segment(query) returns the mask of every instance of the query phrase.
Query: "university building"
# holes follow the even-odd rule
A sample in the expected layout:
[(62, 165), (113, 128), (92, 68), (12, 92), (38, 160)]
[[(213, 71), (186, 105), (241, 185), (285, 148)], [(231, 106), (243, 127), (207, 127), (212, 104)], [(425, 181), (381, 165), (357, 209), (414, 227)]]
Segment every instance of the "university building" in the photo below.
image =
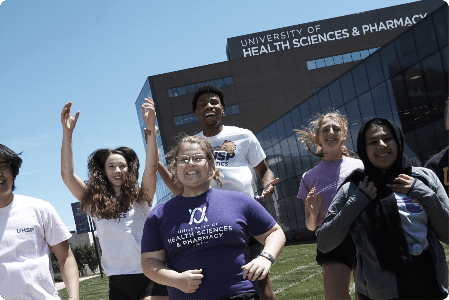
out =
[[(267, 155), (267, 162), (280, 181), (273, 196), (262, 203), (282, 227), (289, 239), (302, 239), (312, 237), (305, 225), (303, 204), (296, 197), (302, 174), (317, 164), (319, 159), (309, 154), (297, 140), (292, 130), (306, 125), (313, 115), (334, 108), (347, 115), (349, 122), (348, 148), (354, 151), (357, 132), (362, 124), (373, 117), (385, 117), (402, 126), (405, 134), (408, 155), (418, 166), (448, 144), (443, 119), (443, 109), (447, 94), (448, 51), (447, 46), (447, 5), (444, 1), (426, 0), (361, 13), (257, 33), (228, 39), (226, 51), (229, 61), (148, 77), (136, 103), (140, 124), (144, 126), (140, 114), (140, 106), (146, 96), (151, 96), (155, 100), (160, 132), (158, 139), (161, 156), (174, 145), (173, 137), (182, 132), (193, 134), (201, 131), (201, 124), (192, 111), (191, 104), (193, 93), (200, 85), (209, 84), (221, 87), (225, 94), (226, 110), (222, 123), (250, 129), (258, 138)], [(158, 202), (167, 201), (172, 195), (159, 176), (157, 195)]]

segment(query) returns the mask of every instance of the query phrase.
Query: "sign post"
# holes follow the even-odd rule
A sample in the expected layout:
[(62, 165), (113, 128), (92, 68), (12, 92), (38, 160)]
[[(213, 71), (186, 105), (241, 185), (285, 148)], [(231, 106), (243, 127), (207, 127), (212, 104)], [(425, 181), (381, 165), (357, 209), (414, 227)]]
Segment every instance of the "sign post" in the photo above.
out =
[(74, 217), (76, 226), (76, 230), (77, 234), (88, 233), (86, 232), (91, 232), (93, 237), (94, 245), (98, 261), (101, 278), (103, 278), (103, 274), (102, 270), (100, 257), (96, 240), (94, 233), (95, 229), (95, 225), (91, 218), (80, 211), (80, 204), (81, 203), (77, 202), (71, 204)]

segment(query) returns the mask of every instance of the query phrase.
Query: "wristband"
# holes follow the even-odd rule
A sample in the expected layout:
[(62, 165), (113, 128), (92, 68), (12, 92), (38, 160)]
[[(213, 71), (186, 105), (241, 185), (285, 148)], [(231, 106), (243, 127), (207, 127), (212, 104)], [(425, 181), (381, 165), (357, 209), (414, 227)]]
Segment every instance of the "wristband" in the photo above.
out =
[(269, 260), (270, 260), (270, 261), (273, 265), (274, 261), (274, 257), (270, 254), (266, 252), (262, 252), (259, 256), (258, 254), (258, 257), (261, 256)]

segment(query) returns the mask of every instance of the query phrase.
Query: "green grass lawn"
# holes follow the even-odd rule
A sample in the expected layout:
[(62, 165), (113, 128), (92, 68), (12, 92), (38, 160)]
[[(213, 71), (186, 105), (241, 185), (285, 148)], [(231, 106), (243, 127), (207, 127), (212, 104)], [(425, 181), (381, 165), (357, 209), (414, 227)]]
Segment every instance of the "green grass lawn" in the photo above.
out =
[[(324, 299), (321, 267), (318, 266), (315, 261), (316, 248), (316, 244), (303, 244), (299, 245), (293, 245), (285, 246), (281, 255), (276, 261), (271, 270), (271, 278), (273, 290), (279, 300), (302, 299), (313, 299), (320, 300)], [(108, 299), (108, 280), (106, 276), (102, 279), (101, 280), (100, 276), (80, 282), (80, 299), (87, 300), (93, 300)], [(446, 253), (446, 261), (448, 261), (449, 255), (449, 245), (443, 245)], [(60, 292), (64, 299), (69, 298), (64, 288)], [(354, 300), (354, 292), (352, 289), (351, 293)]]

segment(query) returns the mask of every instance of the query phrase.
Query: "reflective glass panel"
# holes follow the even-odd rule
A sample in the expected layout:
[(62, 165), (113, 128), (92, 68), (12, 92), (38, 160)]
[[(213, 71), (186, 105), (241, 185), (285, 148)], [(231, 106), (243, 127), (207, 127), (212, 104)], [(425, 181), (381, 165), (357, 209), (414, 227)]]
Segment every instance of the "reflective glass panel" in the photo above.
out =
[(377, 85), (383, 81), (384, 81), (384, 74), (382, 69), (382, 65), (380, 59), (380, 55), (378, 52), (365, 60), (366, 69), (369, 81), (369, 84), (371, 88)]
[(168, 89), (168, 94), (169, 98), (177, 97), (177, 88), (170, 88), (172, 89)]
[(307, 66), (308, 70), (316, 69), (316, 64), (315, 60), (311, 60), (313, 61), (307, 61)]
[(179, 126), (184, 124), (184, 117), (182, 116), (178, 116), (174, 117), (174, 120), (175, 126)]
[(218, 87), (222, 87), (224, 86), (224, 82), (223, 78), (219, 78), (221, 79), (216, 79), (214, 82), (214, 86)]
[(334, 62), (333, 57), (328, 57), (324, 59), (325, 63), (326, 66), (330, 66), (334, 65)]
[(187, 95), (187, 90), (186, 86), (180, 86), (182, 87), (178, 87), (178, 92), (179, 96)]
[(343, 61), (344, 63), (348, 63), (352, 61), (352, 57), (350, 53), (345, 54), (341, 55), (343, 56)]
[(355, 98), (356, 96), (354, 85), (351, 72), (347, 72), (346, 74), (339, 78), (344, 101), (345, 103)]
[(317, 58), (316, 63), (317, 68), (321, 68), (326, 66), (325, 65), (324, 59), (318, 59)]
[(232, 105), (231, 108), (231, 114), (239, 114), (240, 112), (239, 106), (237, 103), (236, 105)]
[(362, 50), (361, 52), (360, 50), (361, 58), (362, 59), (364, 59), (370, 55), (369, 50)]
[(359, 51), (355, 51), (357, 52), (353, 52), (352, 55), (352, 60), (355, 61), (361, 60), (361, 55)]
[(275, 122), (278, 136), (279, 141), (280, 141), (286, 138), (287, 136), (284, 125), (283, 118), (280, 118)]
[(392, 111), (388, 94), (387, 88), (385, 83), (382, 83), (371, 90), (372, 98), (376, 115), (376, 116), (380, 118), (384, 118), (389, 120), (394, 121), (392, 113)]
[(343, 99), (340, 87), (340, 82), (341, 81), (337, 80), (335, 81), (329, 85), (329, 92), (332, 105), (332, 107), (337, 108), (343, 105)]
[(375, 111), (373, 103), (373, 100), (371, 96), (371, 91), (368, 91), (362, 95), (358, 97), (359, 105), (362, 121), (363, 124), (372, 119), (376, 117)]
[(369, 86), (368, 79), (366, 71), (365, 64), (362, 62), (353, 69), (352, 68), (352, 73), (355, 87), (356, 89), (357, 95), (361, 95), (369, 89)]
[(187, 93), (190, 94), (194, 94), (195, 90), (196, 92), (196, 88), (195, 84), (191, 84), (186, 86), (187, 90)]
[(224, 78), (224, 83), (226, 87), (228, 86), (232, 86), (234, 85), (234, 81), (232, 76)]
[(320, 102), (321, 111), (324, 112), (328, 110), (332, 105), (331, 104), (328, 87), (327, 89), (327, 87), (323, 89), (318, 93), (319, 104)]
[(334, 61), (335, 65), (341, 64), (345, 61), (343, 61), (343, 56), (341, 55), (337, 55), (335, 56), (334, 57)]
[(317, 94), (313, 95), (315, 96), (310, 97), (307, 101), (309, 105), (310, 111), (311, 116), (314, 116), (321, 111), (318, 99)]

